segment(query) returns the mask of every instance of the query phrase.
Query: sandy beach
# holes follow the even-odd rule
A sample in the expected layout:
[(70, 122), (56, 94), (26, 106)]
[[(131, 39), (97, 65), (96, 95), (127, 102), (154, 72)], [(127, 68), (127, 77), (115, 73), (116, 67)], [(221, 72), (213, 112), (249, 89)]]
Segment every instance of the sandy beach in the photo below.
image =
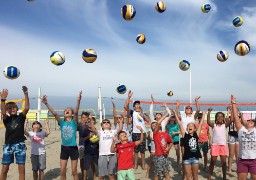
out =
[[(61, 142), (60, 135), (60, 131), (53, 128), (51, 128), (51, 134), (45, 139), (46, 145), (47, 163), (47, 167), (45, 171), (45, 180), (55, 180), (60, 179), (60, 175), (59, 161)], [(173, 148), (170, 152), (169, 157), (171, 164), (172, 169), (171, 175), (172, 173), (172, 179), (179, 180), (183, 177), (178, 173), (175, 151)], [(26, 180), (33, 180), (33, 174), (31, 168), (30, 155), (31, 151), (30, 140), (27, 140), (26, 143), (27, 147), (26, 170)], [(17, 164), (12, 164), (9, 171), (7, 180), (18, 180)], [(153, 179), (154, 174), (152, 170), (150, 174), (150, 178), (145, 178), (146, 171), (142, 170), (140, 166), (135, 171), (136, 179)], [(215, 167), (212, 179), (216, 179), (218, 180), (222, 179), (222, 176), (220, 160), (218, 159), (217, 163), (217, 167)], [(202, 160), (201, 158), (200, 162), (199, 179), (207, 179), (207, 173), (203, 171)], [(1, 135), (0, 144), (3, 145), (4, 143), (5, 129), (4, 127), (0, 129), (0, 137)], [(71, 171), (70, 160), (67, 167), (67, 179), (72, 180)], [(236, 173), (232, 172), (227, 174), (227, 179), (236, 179), (237, 177)], [(81, 180), (81, 175), (80, 168), (78, 162), (78, 172)], [(147, 163), (149, 159), (149, 153), (147, 150), (146, 155)], [(0, 156), (2, 159), (2, 149), (0, 152)], [(89, 172), (89, 179), (91, 179), (91, 172)], [(236, 169), (234, 162), (233, 164), (233, 169)], [(138, 164), (140, 165), (140, 160)], [(210, 154), (207, 156), (210, 157)], [(209, 164), (210, 158), (208, 162)]]

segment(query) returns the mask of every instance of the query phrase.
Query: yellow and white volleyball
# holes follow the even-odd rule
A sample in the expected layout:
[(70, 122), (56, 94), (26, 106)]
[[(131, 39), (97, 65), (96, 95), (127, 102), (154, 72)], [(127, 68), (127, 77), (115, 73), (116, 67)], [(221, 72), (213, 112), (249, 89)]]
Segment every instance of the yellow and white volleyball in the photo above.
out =
[(83, 60), (88, 63), (92, 63), (96, 61), (97, 57), (97, 56), (96, 52), (92, 49), (87, 49), (83, 51), (82, 56)]
[(201, 7), (202, 12), (204, 13), (208, 13), (211, 9), (211, 5), (207, 3), (208, 4), (203, 4)]
[(170, 90), (167, 94), (167, 96), (171, 97), (172, 95), (173, 97), (173, 92), (171, 91)]
[(244, 56), (250, 52), (250, 47), (249, 43), (243, 40), (242, 40), (237, 43), (236, 44), (234, 48), (235, 53), (240, 56)]
[(229, 55), (227, 51), (223, 50), (219, 51), (219, 53), (217, 54), (217, 58), (220, 62), (224, 62), (228, 59)]
[(242, 25), (244, 20), (243, 19), (241, 16), (238, 16), (234, 18), (233, 21), (233, 25), (236, 27), (238, 27)]
[(59, 51), (55, 51), (50, 55), (50, 59), (53, 64), (58, 66), (64, 64), (65, 62), (65, 57), (63, 53)]
[(158, 1), (155, 7), (156, 11), (160, 13), (162, 13), (166, 10), (166, 6), (164, 2), (162, 1)]
[(182, 60), (181, 62), (180, 60), (179, 67), (182, 71), (187, 71), (190, 67), (190, 63), (186, 60)]
[(128, 4), (124, 5), (121, 9), (121, 13), (122, 17), (126, 20), (131, 20), (135, 17), (136, 13), (136, 9), (131, 5)]
[(144, 34), (138, 34), (136, 40), (139, 44), (144, 44), (146, 40), (146, 38)]
[(20, 72), (18, 68), (14, 66), (10, 65), (11, 66), (6, 66), (3, 71), (4, 76), (9, 79), (14, 80), (12, 79), (16, 79), (20, 76)]
[(92, 135), (90, 139), (89, 138), (90, 142), (94, 143), (99, 142), (99, 137), (96, 135)]

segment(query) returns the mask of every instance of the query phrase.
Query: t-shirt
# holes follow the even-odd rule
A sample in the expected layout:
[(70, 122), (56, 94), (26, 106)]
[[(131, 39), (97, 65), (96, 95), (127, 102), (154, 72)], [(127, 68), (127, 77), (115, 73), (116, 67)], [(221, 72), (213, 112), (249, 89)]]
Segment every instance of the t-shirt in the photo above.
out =
[(154, 132), (153, 135), (155, 146), (155, 156), (162, 156), (160, 155), (168, 156), (168, 153), (166, 152), (165, 151), (169, 143), (172, 143), (173, 141), (170, 136), (167, 132), (163, 132), (157, 131), (158, 132)]
[(22, 142), (24, 142), (26, 139), (24, 135), (24, 124), (26, 117), (21, 113), (18, 115), (10, 115), (6, 117), (7, 118), (3, 120), (4, 125), (6, 129), (5, 136), (5, 144), (14, 144)]
[(179, 132), (180, 130), (179, 125), (177, 124), (169, 124), (166, 126), (166, 130), (167, 129), (169, 134), (173, 140), (174, 142), (178, 142), (179, 140), (179, 134), (177, 134), (173, 135), (172, 132)]
[(133, 109), (131, 112), (132, 117), (133, 129), (132, 127), (133, 131), (131, 132), (136, 133), (141, 133), (139, 129), (138, 130), (136, 126), (140, 126), (143, 130), (143, 134), (144, 133), (148, 132), (146, 131), (145, 122), (143, 118), (143, 117), (142, 113), (134, 111)]
[[(209, 132), (209, 125), (207, 123), (203, 123), (200, 134), (199, 133), (199, 138), (198, 142), (208, 142), (209, 138), (208, 134)], [(199, 123), (197, 123), (196, 126), (197, 129), (199, 127)]]
[(221, 124), (220, 126), (216, 124), (214, 124), (212, 137), (212, 145), (226, 145), (226, 126), (225, 124)]
[(185, 114), (181, 116), (181, 122), (183, 127), (186, 132), (187, 132), (187, 125), (190, 123), (195, 123), (194, 116), (193, 115), (189, 116), (188, 116)]
[(98, 135), (100, 140), (99, 141), (99, 155), (106, 155), (115, 154), (111, 152), (111, 146), (113, 141), (113, 137), (117, 134), (117, 131), (115, 130), (100, 130), (99, 132), (98, 130)]
[(29, 136), (29, 137), (31, 141), (31, 154), (36, 155), (38, 155), (45, 154), (46, 150), (45, 149), (45, 144), (44, 140), (45, 136), (45, 131), (41, 130), (43, 131), (37, 132), (30, 131), (28, 132)]
[(238, 132), (239, 150), (239, 158), (244, 159), (256, 159), (256, 131), (254, 130), (250, 131), (250, 132), (243, 126)]
[(84, 133), (85, 129), (88, 129), (88, 125), (83, 126), (81, 123), (79, 123), (77, 129), (78, 132), (79, 130), (79, 146), (84, 146), (84, 141), (80, 141), (80, 138), (85, 137), (87, 136), (84, 136)]
[[(99, 154), (99, 142), (93, 143), (88, 139), (85, 141), (84, 142), (84, 151), (86, 154), (90, 154), (95, 155)], [(84, 128), (82, 132), (80, 137), (84, 138), (88, 136), (91, 132), (94, 134), (93, 131), (90, 130), (88, 126), (85, 128)]]
[(77, 124), (75, 120), (73, 119), (70, 121), (69, 122), (64, 120), (65, 119), (61, 119), (60, 124), (61, 133), (62, 145), (65, 146), (77, 146), (76, 142), (76, 138)]
[(121, 144), (117, 144), (116, 147), (116, 151), (118, 154), (118, 165), (117, 169), (118, 171), (121, 170), (132, 169), (133, 167), (133, 154), (135, 146), (135, 142), (126, 142), (128, 143)]
[(183, 160), (187, 160), (187, 159), (195, 157), (196, 159), (197, 157), (197, 159), (202, 157), (198, 146), (198, 139), (199, 139), (197, 134), (195, 131), (192, 137), (191, 135), (187, 133), (186, 132), (183, 140), (184, 146), (184, 151)]

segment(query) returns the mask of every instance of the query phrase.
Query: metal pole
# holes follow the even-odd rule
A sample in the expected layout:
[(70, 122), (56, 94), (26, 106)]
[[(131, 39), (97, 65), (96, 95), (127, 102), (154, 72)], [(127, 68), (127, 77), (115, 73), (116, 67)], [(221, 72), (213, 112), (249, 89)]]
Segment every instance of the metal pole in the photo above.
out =
[(106, 119), (105, 114), (105, 107), (103, 103), (103, 118)]
[(102, 110), (101, 97), (101, 87), (98, 87), (99, 91), (98, 98), (98, 108), (100, 115), (100, 124), (102, 121)]
[(191, 79), (192, 81), (191, 74), (191, 68), (190, 70), (190, 103), (192, 103), (192, 87), (191, 89), (192, 84)]
[(37, 121), (40, 121), (41, 113), (41, 89), (39, 86), (38, 93), (38, 106), (37, 117)]

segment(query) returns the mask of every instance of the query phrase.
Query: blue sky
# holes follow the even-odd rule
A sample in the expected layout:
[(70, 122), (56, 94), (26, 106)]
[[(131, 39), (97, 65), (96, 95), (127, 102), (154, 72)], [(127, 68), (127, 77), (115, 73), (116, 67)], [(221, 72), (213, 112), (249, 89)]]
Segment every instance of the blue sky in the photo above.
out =
[[(20, 96), (23, 83), (28, 86), (31, 96), (36, 96), (38, 87), (42, 87), (42, 93), (51, 96), (76, 96), (81, 89), (86, 97), (96, 97), (98, 93), (98, 87), (102, 86), (102, 95), (106, 97), (126, 98), (126, 94), (122, 95), (117, 94), (116, 87), (119, 83), (123, 83), (134, 92), (134, 99), (149, 99), (151, 93), (158, 99), (173, 101), (177, 99), (189, 101), (189, 72), (184, 72), (179, 69), (178, 64), (183, 58), (191, 62), (192, 82), (192, 97), (200, 95), (204, 101), (228, 101), (231, 93), (235, 94), (240, 101), (256, 101), (255, 87), (256, 48), (256, 2), (249, 0), (214, 0), (210, 1), (200, 0), (165, 0), (167, 8), (165, 12), (161, 14), (156, 12), (154, 7), (157, 1), (147, 0), (124, 0), (120, 1), (108, 0), (77, 0), (73, 1), (61, 0), (37, 0), (30, 2), (24, 0), (0, 1), (0, 60), (0, 69), (8, 65), (16, 65), (22, 73), (17, 80), (8, 80), (2, 75), (0, 79), (1, 88), (8, 88), (11, 96)], [(251, 52), (242, 58), (234, 53), (234, 45), (240, 40), (246, 40), (251, 46)], [(125, 4), (133, 4), (137, 12), (135, 18), (131, 21), (125, 21), (120, 14), (120, 8)], [(93, 48), (97, 53), (98, 57), (94, 64), (86, 64), (81, 57), (82, 51), (87, 48)], [(51, 64), (49, 57), (52, 52), (57, 50), (61, 51), (66, 56), (66, 61), (61, 67)], [(227, 50), (230, 56), (226, 62), (222, 63), (215, 58), (219, 50)], [(237, 28), (232, 25), (233, 18), (239, 15), (244, 18), (244, 23), (241, 27)], [(205, 3), (210, 3), (213, 7), (208, 14), (201, 13), (201, 6)], [(146, 43), (141, 45), (136, 42), (136, 36), (141, 33), (146, 35)], [(167, 97), (166, 93), (171, 90), (174, 94), (173, 98)]]

